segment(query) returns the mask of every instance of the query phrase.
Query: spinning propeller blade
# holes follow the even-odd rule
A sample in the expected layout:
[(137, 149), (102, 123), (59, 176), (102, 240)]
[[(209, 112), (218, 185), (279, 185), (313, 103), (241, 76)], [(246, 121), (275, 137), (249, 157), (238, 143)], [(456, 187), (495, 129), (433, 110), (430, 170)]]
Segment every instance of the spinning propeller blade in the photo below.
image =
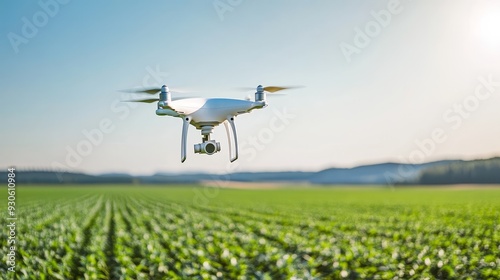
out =
[[(132, 102), (147, 103), (151, 103), (159, 101), (159, 98), (149, 98), (147, 99), (128, 100), (124, 100), (121, 102)], [(186, 99), (191, 98), (193, 97), (184, 97), (178, 98), (180, 97), (174, 98), (176, 97), (170, 99), (173, 101)]]
[[(161, 89), (161, 87), (153, 87), (149, 88), (145, 88), (129, 89), (121, 90), (122, 92), (133, 93), (140, 93), (151, 94), (151, 95), (160, 93)], [(190, 91), (182, 89), (176, 89), (178, 88), (170, 89), (169, 87), (169, 92), (174, 93), (189, 93)]]
[[(288, 86), (284, 87), (280, 86), (265, 86), (267, 87), (263, 87), (264, 91), (265, 91), (272, 94), (277, 92), (280, 91), (290, 89), (302, 88), (304, 86)], [(239, 88), (246, 91), (250, 90), (254, 90), (257, 88), (253, 87), (242, 87), (244, 88)]]
[(272, 86), (268, 86), (263, 88), (265, 92), (266, 91), (272, 93), (283, 90), (287, 89), (291, 89), (293, 87), (286, 87)]
[(154, 87), (156, 88), (151, 88), (133, 89), (129, 89), (121, 90), (122, 92), (133, 93), (141, 93), (152, 94), (156, 94), (160, 92), (161, 90), (161, 88), (158, 88)]
[(121, 102), (133, 102), (148, 103), (152, 103), (160, 100), (157, 98), (149, 98), (151, 99), (146, 99), (130, 100), (124, 100)]

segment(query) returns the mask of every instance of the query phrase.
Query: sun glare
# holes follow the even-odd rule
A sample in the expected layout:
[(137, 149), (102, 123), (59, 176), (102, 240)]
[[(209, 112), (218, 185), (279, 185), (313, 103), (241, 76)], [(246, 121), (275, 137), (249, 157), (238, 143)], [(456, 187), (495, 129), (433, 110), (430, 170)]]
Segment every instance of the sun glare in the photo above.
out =
[(476, 19), (476, 26), (475, 31), (480, 41), (490, 47), (500, 47), (500, 9), (494, 9), (486, 11)]

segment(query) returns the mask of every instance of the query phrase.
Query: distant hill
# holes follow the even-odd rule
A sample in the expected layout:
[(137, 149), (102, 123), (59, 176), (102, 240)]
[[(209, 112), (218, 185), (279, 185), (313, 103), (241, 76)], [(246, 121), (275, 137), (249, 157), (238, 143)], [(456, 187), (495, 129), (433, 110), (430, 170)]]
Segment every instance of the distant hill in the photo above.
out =
[[(385, 163), (366, 165), (350, 168), (331, 168), (316, 172), (287, 171), (283, 172), (240, 172), (221, 175), (204, 173), (170, 174), (160, 173), (149, 176), (135, 176), (119, 173), (111, 173), (99, 175), (93, 175), (67, 172), (61, 173), (50, 171), (35, 171), (21, 170), (17, 172), (17, 182), (23, 184), (193, 184), (208, 181), (267, 182), (305, 183), (321, 185), (349, 184), (368, 185), (417, 184), (500, 184), (500, 157), (486, 160), (463, 161), (459, 160), (446, 160), (419, 164)], [(6, 182), (8, 174), (3, 170), (0, 174), (0, 179)]]
[(500, 157), (490, 159), (469, 161), (453, 162), (448, 164), (437, 166), (433, 168), (427, 168), (422, 170), (416, 181), (417, 184), (496, 184), (500, 184)]
[(331, 168), (316, 173), (311, 177), (309, 181), (314, 184), (398, 184), (413, 181), (419, 176), (421, 170), (427, 168), (441, 165), (445, 165), (451, 162), (457, 162), (455, 161), (445, 160), (442, 161), (419, 164), (385, 163), (360, 166), (352, 168)]

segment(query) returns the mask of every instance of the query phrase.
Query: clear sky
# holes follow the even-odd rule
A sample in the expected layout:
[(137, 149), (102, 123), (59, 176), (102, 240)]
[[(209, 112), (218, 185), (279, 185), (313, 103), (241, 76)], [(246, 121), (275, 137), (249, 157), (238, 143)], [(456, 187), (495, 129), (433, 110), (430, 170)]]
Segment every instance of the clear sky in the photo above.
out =
[[(198, 171), (225, 172), (255, 170), (315, 170), (335, 166), (345, 167), (385, 161), (417, 162), (448, 158), (472, 159), (500, 155), (500, 1), (259, 1), (237, 0), (193, 1), (41, 1), (1, 1), (0, 83), (1, 87), (0, 118), (2, 134), (0, 138), (0, 165), (34, 168), (58, 167), (94, 173), (127, 172), (134, 174), (150, 174), (156, 172), (193, 172)], [(224, 127), (216, 127), (214, 138), (222, 143), (222, 152), (212, 156), (193, 154), (192, 145), (201, 141), (200, 132), (190, 127), (187, 162), (180, 164), (181, 119), (155, 116), (155, 104), (132, 104), (118, 102), (132, 97), (117, 90), (140, 86), (163, 85), (191, 88), (197, 96), (243, 98), (253, 92), (239, 92), (235, 88), (262, 85), (302, 85), (306, 87), (289, 91), (287, 95), (269, 98), (270, 107), (237, 117), (236, 122), (241, 148), (240, 160), (230, 166)]]

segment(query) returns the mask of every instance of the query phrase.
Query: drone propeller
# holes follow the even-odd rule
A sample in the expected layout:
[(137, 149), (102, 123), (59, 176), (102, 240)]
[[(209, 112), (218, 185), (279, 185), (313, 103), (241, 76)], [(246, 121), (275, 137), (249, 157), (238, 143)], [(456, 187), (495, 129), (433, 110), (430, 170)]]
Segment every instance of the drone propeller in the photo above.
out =
[[(145, 88), (129, 89), (121, 90), (122, 92), (133, 93), (143, 93), (152, 95), (161, 92), (161, 87), (153, 87), (149, 88)], [(174, 90), (170, 89), (169, 90), (170, 92), (177, 93), (187, 93), (191, 91), (189, 91), (175, 88)]]
[[(151, 103), (159, 101), (159, 98), (148, 98), (146, 99), (128, 100), (124, 100), (121, 102), (130, 102), (147, 103)], [(191, 98), (193, 97), (180, 97), (174, 98), (176, 97), (170, 99), (173, 101), (180, 100)]]
[(291, 89), (294, 87), (286, 87), (272, 86), (268, 86), (263, 88), (265, 92), (266, 91), (272, 93), (277, 92), (282, 90)]
[[(289, 89), (294, 89), (304, 87), (302, 86), (289, 86), (285, 87), (279, 86), (265, 86), (267, 87), (263, 87), (263, 90), (267, 92), (272, 94), (276, 94), (276, 92)], [(255, 90), (255, 88), (253, 87), (244, 87), (240, 89), (247, 91), (248, 90)]]
[(158, 99), (160, 98), (149, 98), (151, 99), (146, 99), (130, 100), (124, 100), (121, 102), (131, 102), (148, 103), (152, 103), (160, 100)]

